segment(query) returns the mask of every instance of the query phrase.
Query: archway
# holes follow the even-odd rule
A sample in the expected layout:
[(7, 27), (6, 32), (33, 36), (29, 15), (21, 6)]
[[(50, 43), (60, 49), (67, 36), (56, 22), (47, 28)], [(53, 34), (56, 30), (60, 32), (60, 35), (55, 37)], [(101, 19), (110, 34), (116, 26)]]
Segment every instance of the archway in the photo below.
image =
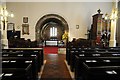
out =
[(38, 43), (44, 40), (48, 40), (52, 37), (50, 37), (50, 33), (47, 32), (50, 32), (51, 25), (53, 27), (54, 26), (58, 29), (57, 34), (58, 32), (57, 38), (58, 40), (62, 40), (62, 36), (66, 31), (68, 34), (69, 29), (68, 25), (65, 19), (59, 15), (55, 14), (49, 14), (45, 15), (39, 19), (37, 23), (35, 28), (36, 34), (36, 39)]

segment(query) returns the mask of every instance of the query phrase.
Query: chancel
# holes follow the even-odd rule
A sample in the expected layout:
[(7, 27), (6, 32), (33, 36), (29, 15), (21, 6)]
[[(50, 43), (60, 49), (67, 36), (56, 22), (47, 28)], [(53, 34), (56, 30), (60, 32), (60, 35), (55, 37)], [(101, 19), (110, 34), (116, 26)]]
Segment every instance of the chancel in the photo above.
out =
[(0, 58), (1, 62), (0, 71), (0, 79), (3, 80), (120, 80), (120, 40), (120, 17), (119, 19), (120, 11), (120, 1), (116, 0), (112, 1), (104, 1), (100, 0), (96, 1), (93, 0), (89, 1), (86, 0), (82, 1), (75, 0), (59, 2), (55, 1), (45, 2), (39, 1), (31, 2), (22, 1), (18, 2), (5, 0), (0, 1), (0, 30), (1, 34), (0, 38), (1, 42), (1, 48), (0, 52), (1, 56)]

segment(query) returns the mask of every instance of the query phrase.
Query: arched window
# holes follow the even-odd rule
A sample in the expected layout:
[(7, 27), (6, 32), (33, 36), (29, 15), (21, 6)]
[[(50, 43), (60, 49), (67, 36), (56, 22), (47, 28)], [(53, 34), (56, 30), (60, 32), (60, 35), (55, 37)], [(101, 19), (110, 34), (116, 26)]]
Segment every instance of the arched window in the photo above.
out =
[(51, 27), (50, 30), (50, 37), (57, 37), (57, 28), (53, 27)]

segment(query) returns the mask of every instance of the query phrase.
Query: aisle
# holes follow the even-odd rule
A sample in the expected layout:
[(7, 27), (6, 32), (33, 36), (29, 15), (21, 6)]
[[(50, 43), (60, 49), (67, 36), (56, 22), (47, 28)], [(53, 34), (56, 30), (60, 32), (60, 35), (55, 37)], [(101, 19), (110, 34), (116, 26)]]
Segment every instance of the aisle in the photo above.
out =
[(47, 54), (49, 55), (45, 55), (46, 64), (45, 65), (42, 75), (40, 80), (72, 80), (70, 76), (69, 72), (66, 66), (64, 61), (65, 59), (65, 55), (63, 54)]

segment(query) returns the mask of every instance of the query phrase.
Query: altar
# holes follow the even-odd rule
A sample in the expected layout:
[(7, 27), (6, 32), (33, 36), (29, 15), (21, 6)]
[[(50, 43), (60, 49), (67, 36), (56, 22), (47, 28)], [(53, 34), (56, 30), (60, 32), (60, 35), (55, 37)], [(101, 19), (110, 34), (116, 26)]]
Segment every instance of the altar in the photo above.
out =
[(64, 53), (62, 47), (64, 47), (64, 43), (62, 41), (54, 40), (47, 40), (45, 41), (44, 42), (44, 48), (43, 46), (44, 50), (44, 54), (52, 54), (65, 53), (65, 51)]
[(44, 46), (48, 46), (57, 47), (64, 47), (64, 45), (65, 45), (63, 41), (55, 40), (48, 40), (44, 41)]
[(45, 42), (44, 40), (44, 45), (47, 46), (58, 46), (58, 41), (56, 40), (46, 40)]

